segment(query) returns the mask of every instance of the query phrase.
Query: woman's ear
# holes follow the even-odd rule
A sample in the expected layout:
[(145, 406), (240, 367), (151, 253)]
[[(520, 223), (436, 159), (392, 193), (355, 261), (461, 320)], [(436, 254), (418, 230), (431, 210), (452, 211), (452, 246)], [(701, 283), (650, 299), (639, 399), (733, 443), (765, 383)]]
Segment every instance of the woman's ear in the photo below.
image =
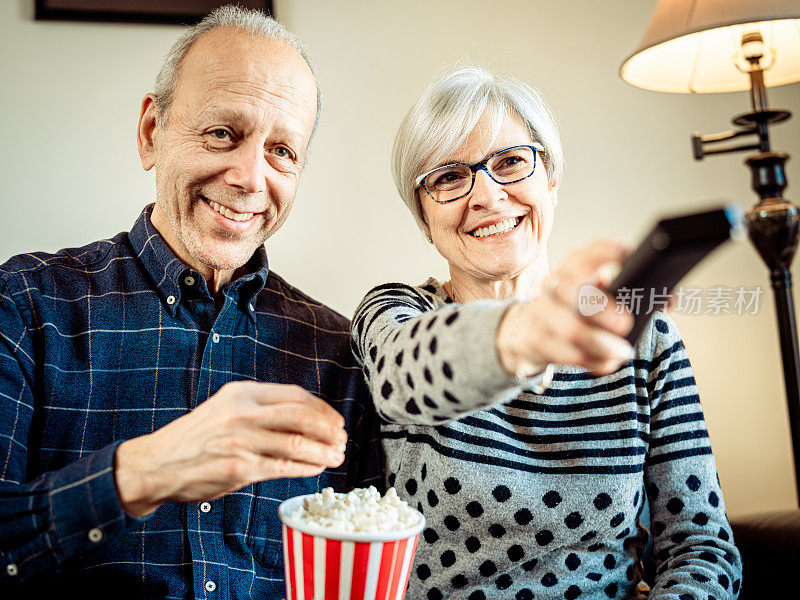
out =
[(548, 190), (553, 207), (556, 207), (558, 204), (558, 192), (559, 184), (558, 180), (548, 184)]
[(425, 237), (427, 242), (431, 244), (433, 243), (432, 238), (424, 210), (422, 204), (421, 192), (418, 188), (415, 193), (415, 197), (417, 205), (419, 211), (418, 220), (418, 224)]
[(426, 223), (425, 225), (421, 225), (420, 228), (422, 231), (424, 235), (426, 240), (429, 244), (433, 244), (432, 238), (429, 227), (428, 227)]

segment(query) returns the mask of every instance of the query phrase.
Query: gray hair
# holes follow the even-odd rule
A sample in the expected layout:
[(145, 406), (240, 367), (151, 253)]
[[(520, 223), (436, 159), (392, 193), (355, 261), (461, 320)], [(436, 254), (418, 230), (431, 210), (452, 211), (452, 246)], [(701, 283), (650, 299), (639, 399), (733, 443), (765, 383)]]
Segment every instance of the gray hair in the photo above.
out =
[[(168, 120), (171, 106), (177, 86), (180, 67), (185, 56), (197, 40), (204, 34), (214, 29), (228, 27), (238, 29), (255, 36), (261, 36), (281, 42), (297, 50), (311, 70), (316, 77), (313, 66), (299, 39), (284, 26), (260, 10), (243, 8), (235, 5), (225, 5), (212, 11), (202, 21), (186, 30), (171, 47), (156, 78), (154, 94), (156, 98), (157, 118), (160, 126), (164, 126)], [(312, 136), (317, 127), (322, 106), (321, 91), (317, 83), (317, 113)]]
[(564, 168), (563, 152), (556, 123), (541, 94), (530, 86), (510, 75), (500, 75), (474, 65), (467, 65), (449, 69), (429, 84), (404, 118), (396, 135), (392, 153), (392, 171), (395, 184), (403, 200), (414, 216), (420, 229), (429, 237), (429, 232), (416, 190), (415, 178), (440, 165), (462, 146), (487, 109), (492, 129), (490, 139), (495, 136), (506, 116), (511, 115), (519, 118), (527, 129), (532, 141), (544, 146), (543, 159), (550, 185), (560, 182)]

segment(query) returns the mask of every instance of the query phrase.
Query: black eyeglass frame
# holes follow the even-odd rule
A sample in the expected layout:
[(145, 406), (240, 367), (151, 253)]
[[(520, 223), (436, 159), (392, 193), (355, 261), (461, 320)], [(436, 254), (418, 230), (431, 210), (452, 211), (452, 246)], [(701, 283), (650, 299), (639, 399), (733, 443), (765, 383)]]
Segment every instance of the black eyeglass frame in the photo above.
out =
[[(478, 170), (483, 170), (492, 180), (500, 185), (507, 185), (519, 182), (532, 176), (535, 171), (538, 152), (545, 150), (540, 144), (519, 144), (499, 150), (482, 160), (471, 165), (466, 163), (450, 163), (436, 168), (416, 178), (415, 183), (416, 188), (422, 186), (433, 201), (439, 204), (446, 204), (462, 198), (468, 195), (473, 188), (476, 176)], [(488, 162), (497, 155), (523, 146), (532, 150), (534, 158), (533, 167), (530, 174), (515, 180), (505, 182), (497, 181), (488, 168)], [(432, 174), (440, 170), (452, 168), (458, 166), (465, 166), (469, 168), (472, 175), (472, 179), (469, 188), (464, 194), (448, 200), (441, 201), (436, 199), (428, 188), (425, 180)]]

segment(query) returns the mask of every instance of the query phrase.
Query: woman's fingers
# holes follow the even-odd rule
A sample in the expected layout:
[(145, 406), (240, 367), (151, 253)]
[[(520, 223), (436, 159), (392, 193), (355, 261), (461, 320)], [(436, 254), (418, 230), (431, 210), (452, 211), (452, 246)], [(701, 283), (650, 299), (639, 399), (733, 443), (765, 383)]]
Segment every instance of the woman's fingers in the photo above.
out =
[(532, 357), (537, 356), (546, 361), (559, 364), (571, 364), (591, 369), (602, 368), (608, 363), (620, 364), (632, 358), (633, 350), (630, 345), (621, 335), (608, 330), (581, 316), (572, 308), (552, 299), (540, 298), (527, 304), (524, 318), (528, 321), (524, 330), (528, 332), (525, 338), (529, 344), (525, 354)]
[(630, 252), (629, 245), (614, 240), (598, 239), (588, 246), (572, 251), (561, 267), (546, 278), (543, 287), (543, 293), (577, 313), (584, 296), (592, 296), (595, 305), (602, 305), (602, 309), (582, 316), (590, 322), (619, 336), (626, 336), (633, 326), (633, 317), (628, 310), (621, 307), (613, 297), (607, 294), (603, 297), (603, 289), (608, 286)]
[[(575, 341), (562, 336), (554, 335), (543, 337), (537, 345), (537, 351), (547, 357), (547, 361), (556, 364), (566, 364), (582, 367), (599, 374), (606, 374), (613, 373), (623, 364), (631, 360), (630, 347), (623, 339), (601, 331), (580, 333), (580, 341)], [(604, 340), (604, 335), (611, 336)]]
[(574, 305), (577, 301), (579, 291), (581, 287), (588, 283), (600, 287), (618, 270), (625, 258), (629, 253), (628, 246), (622, 243), (604, 240), (598, 240), (590, 245), (571, 252), (560, 268), (549, 275), (545, 280), (543, 287), (543, 291), (552, 295), (568, 305)]
[(559, 270), (565, 276), (584, 282), (597, 274), (604, 265), (623, 262), (630, 252), (630, 247), (626, 244), (615, 240), (597, 239), (589, 245), (570, 252)]
[[(512, 330), (513, 335), (499, 335), (498, 339), (511, 341), (499, 345), (502, 364), (540, 365), (544, 363), (567, 364), (579, 366), (598, 374), (610, 374), (635, 356), (633, 348), (624, 338), (633, 327), (634, 319), (628, 310), (622, 309), (615, 299), (603, 291), (630, 252), (629, 245), (613, 240), (600, 239), (585, 247), (571, 252), (561, 267), (546, 277), (539, 297), (522, 305), (519, 310), (513, 308), (509, 310), (510, 318), (504, 318), (498, 330), (499, 334), (507, 333)], [(579, 298), (585, 294), (593, 295), (591, 305), (598, 310), (580, 312)]]

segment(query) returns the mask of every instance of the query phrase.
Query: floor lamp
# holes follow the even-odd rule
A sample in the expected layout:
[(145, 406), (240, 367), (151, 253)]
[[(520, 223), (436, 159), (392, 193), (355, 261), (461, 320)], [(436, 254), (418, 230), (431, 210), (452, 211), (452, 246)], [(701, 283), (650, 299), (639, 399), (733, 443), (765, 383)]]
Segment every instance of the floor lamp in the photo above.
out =
[(752, 111), (733, 117), (734, 129), (716, 134), (691, 136), (694, 159), (701, 160), (708, 155), (745, 151), (755, 151), (745, 161), (752, 173), (752, 187), (760, 200), (747, 214), (750, 240), (768, 267), (776, 306), (794, 461), (796, 487), (800, 501), (800, 359), (790, 269), (800, 235), (800, 214), (798, 208), (782, 197), (787, 183), (783, 165), (790, 156), (770, 149), (769, 126), (789, 119), (791, 112), (768, 107), (766, 88), (800, 81), (800, 0), (660, 0), (639, 46), (622, 64), (619, 75), (628, 83), (648, 90), (678, 93), (715, 93), (749, 90)]

